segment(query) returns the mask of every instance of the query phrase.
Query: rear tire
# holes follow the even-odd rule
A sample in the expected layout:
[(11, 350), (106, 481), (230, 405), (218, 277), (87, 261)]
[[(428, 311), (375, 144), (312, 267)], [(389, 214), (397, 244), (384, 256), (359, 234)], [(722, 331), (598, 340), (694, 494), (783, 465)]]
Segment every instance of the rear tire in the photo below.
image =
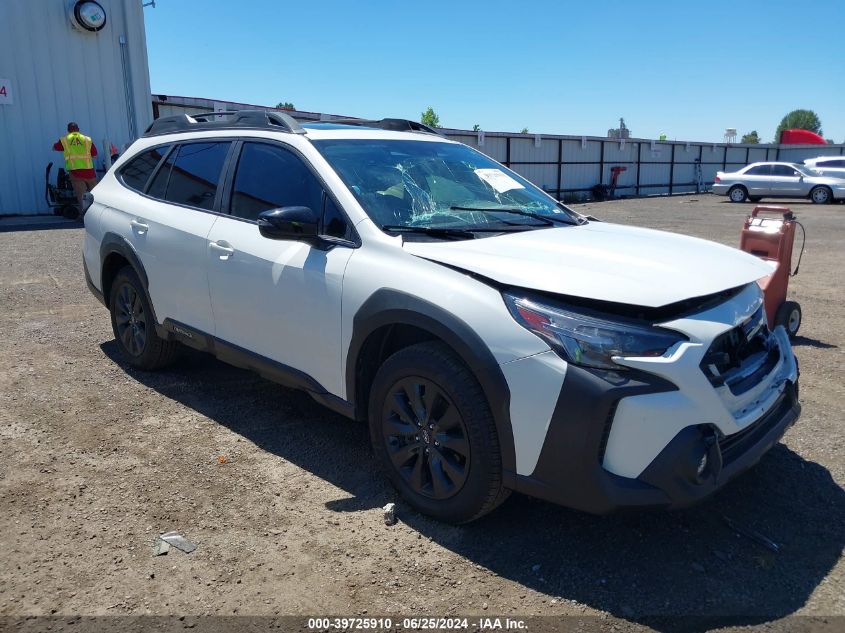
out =
[(748, 198), (748, 194), (746, 188), (740, 185), (732, 186), (728, 193), (728, 197), (732, 202), (737, 203), (741, 203), (745, 202)]
[(464, 523), (474, 520), (491, 511), (506, 499), (510, 492), (503, 487), (501, 452), (494, 420), (484, 392), (472, 373), (447, 345), (439, 342), (424, 342), (400, 350), (387, 359), (378, 371), (371, 387), (368, 413), (371, 442), (379, 464), (389, 480), (407, 502), (420, 512), (449, 523)]
[(775, 317), (775, 326), (782, 325), (786, 330), (790, 338), (794, 338), (796, 336), (801, 324), (802, 318), (801, 305), (793, 301), (786, 301), (777, 309)]
[(827, 204), (831, 202), (833, 198), (832, 191), (828, 187), (822, 186), (817, 186), (810, 191), (809, 198), (815, 204)]
[(139, 369), (150, 371), (162, 368), (172, 363), (179, 350), (179, 344), (174, 341), (168, 341), (159, 337), (155, 328), (155, 319), (145, 290), (135, 270), (128, 265), (119, 270), (112, 283), (109, 300), (112, 326), (116, 342), (121, 353), (129, 364)]

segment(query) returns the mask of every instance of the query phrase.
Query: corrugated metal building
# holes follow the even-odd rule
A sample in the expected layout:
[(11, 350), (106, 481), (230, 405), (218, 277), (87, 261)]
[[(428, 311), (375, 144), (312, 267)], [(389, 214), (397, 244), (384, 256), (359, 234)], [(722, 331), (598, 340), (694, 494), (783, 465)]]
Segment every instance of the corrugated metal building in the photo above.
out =
[(65, 134), (68, 121), (77, 121), (82, 132), (92, 137), (100, 153), (94, 167), (102, 171), (109, 166), (108, 148), (111, 143), (120, 148), (142, 133), (152, 120), (150, 85), (142, 4), (141, 0), (99, 0), (95, 3), (76, 0), (1, 0), (0, 5), (0, 136), (4, 149), (0, 154), (0, 215), (49, 213), (45, 198), (44, 174), (47, 163), (54, 162), (53, 176), (64, 163), (60, 153), (51, 151), (52, 144)]

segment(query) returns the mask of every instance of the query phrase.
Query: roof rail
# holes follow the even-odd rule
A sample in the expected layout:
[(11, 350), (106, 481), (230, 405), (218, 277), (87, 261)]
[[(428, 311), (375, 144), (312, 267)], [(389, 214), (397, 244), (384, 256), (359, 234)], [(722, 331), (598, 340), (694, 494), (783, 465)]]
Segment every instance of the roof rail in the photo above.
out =
[[(229, 129), (270, 129), (297, 134), (307, 133), (294, 118), (287, 114), (273, 111), (259, 110), (240, 110), (203, 113), (191, 116), (183, 114), (160, 118), (153, 121), (142, 136), (148, 137), (181, 132)], [(208, 120), (216, 117), (232, 117), (227, 120)]]
[(393, 131), (405, 131), (418, 132), (441, 135), (436, 129), (416, 121), (396, 118), (385, 118), (380, 120), (352, 119), (333, 119), (327, 122), (334, 124), (364, 126)]

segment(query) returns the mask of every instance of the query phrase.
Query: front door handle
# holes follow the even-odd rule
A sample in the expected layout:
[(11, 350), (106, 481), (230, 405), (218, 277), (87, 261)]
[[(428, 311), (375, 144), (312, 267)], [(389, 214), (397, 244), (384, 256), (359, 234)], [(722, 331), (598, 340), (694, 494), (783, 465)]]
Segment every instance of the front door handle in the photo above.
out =
[(209, 246), (211, 250), (217, 252), (220, 260), (226, 260), (231, 257), (234, 253), (234, 249), (228, 243), (224, 241), (219, 241), (215, 242), (210, 242)]
[(130, 221), (130, 225), (137, 233), (141, 235), (146, 234), (149, 229), (148, 225), (135, 219)]

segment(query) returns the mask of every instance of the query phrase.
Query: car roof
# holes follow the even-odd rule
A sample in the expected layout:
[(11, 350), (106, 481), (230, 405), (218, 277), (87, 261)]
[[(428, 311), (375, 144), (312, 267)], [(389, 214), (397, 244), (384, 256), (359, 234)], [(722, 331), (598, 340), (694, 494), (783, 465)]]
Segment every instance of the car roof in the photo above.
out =
[(156, 119), (148, 126), (142, 137), (146, 139), (165, 136), (180, 138), (212, 138), (216, 135), (230, 135), (249, 132), (251, 136), (267, 136), (277, 139), (279, 134), (286, 135), (305, 136), (311, 139), (339, 138), (344, 139), (368, 139), (372, 138), (418, 140), (425, 138), (449, 143), (435, 129), (416, 121), (406, 119), (388, 118), (377, 120), (353, 119), (342, 119), (325, 122), (301, 123), (287, 113), (267, 110), (239, 110), (202, 113), (190, 116), (184, 113)]
[(301, 126), (305, 131), (305, 137), (314, 140), (338, 139), (357, 140), (371, 139), (394, 140), (408, 140), (456, 143), (446, 138), (432, 133), (386, 130), (361, 125), (352, 125), (329, 123), (305, 123)]
[(827, 156), (822, 156), (813, 158), (805, 159), (804, 162), (806, 164), (812, 164), (816, 163), (820, 161), (837, 160), (845, 160), (845, 156), (839, 155), (829, 155)]
[(788, 161), (762, 161), (758, 162), (751, 163), (739, 169), (743, 169), (752, 167), (756, 166), (775, 165), (780, 165), (795, 166), (800, 164)]

